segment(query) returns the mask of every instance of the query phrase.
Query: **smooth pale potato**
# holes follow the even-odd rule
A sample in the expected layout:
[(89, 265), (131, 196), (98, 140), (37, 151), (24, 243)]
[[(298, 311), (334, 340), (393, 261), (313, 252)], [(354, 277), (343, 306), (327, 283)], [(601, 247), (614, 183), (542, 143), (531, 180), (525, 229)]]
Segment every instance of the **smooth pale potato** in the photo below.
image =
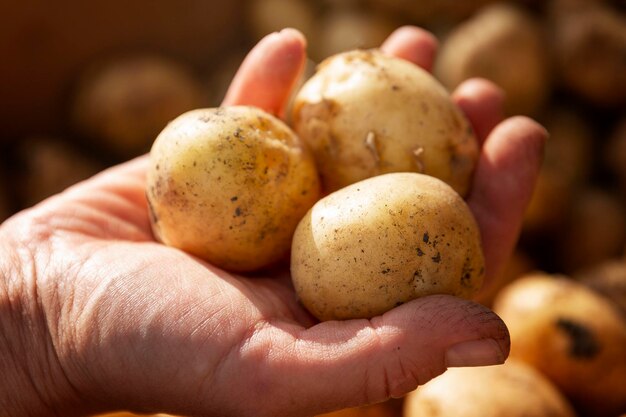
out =
[(319, 197), (319, 181), (312, 156), (292, 131), (280, 120), (254, 107), (237, 106), (211, 109), (199, 109), (185, 113), (169, 124), (157, 138), (150, 153), (151, 161), (147, 179), (147, 195), (150, 206), (154, 233), (165, 244), (179, 248), (198, 256), (220, 267), (233, 271), (249, 271), (268, 266), (287, 255), (293, 232), (298, 222)]
[(444, 89), (430, 74), (408, 61), (384, 55), (376, 50), (355, 50), (333, 56), (323, 62), (315, 75), (305, 83), (294, 100), (292, 120), (295, 131), (313, 150), (325, 192), (330, 192), (363, 179), (386, 173), (407, 171), (427, 174), (442, 179), (463, 196), (468, 192), (472, 175), (478, 156), (478, 144), (470, 125)]
[(72, 124), (75, 130), (87, 138), (96, 142), (99, 147), (122, 157), (135, 156), (148, 150), (158, 134), (172, 119), (185, 112), (200, 106), (204, 100), (201, 85), (192, 74), (182, 63), (157, 56), (138, 55), (111, 61), (87, 72), (79, 82), (72, 109)]
[(575, 417), (576, 415), (570, 404), (549, 380), (539, 372), (525, 363), (509, 359), (505, 364), (496, 366), (461, 368), (452, 368), (405, 396), (404, 417), (439, 417), (443, 416), (456, 417)]
[(626, 322), (615, 305), (594, 291), (571, 279), (536, 273), (519, 279), (502, 290), (494, 302), (493, 309), (504, 321), (509, 329), (511, 338), (510, 357), (526, 362), (547, 376), (570, 400), (583, 415), (612, 416), (626, 408)]
[(435, 74), (448, 89), (452, 90), (468, 78), (481, 77), (491, 80), (505, 91), (505, 106), (508, 114), (536, 114), (546, 100), (551, 90), (550, 73), (547, 65), (548, 57), (547, 44), (540, 25), (535, 19), (520, 8), (507, 4), (496, 4), (484, 8), (469, 20), (454, 28), (443, 44), (436, 62)]
[(418, 297), (434, 294), (448, 294), (470, 299), (481, 286), (484, 273), (484, 263), (478, 227), (464, 200), (450, 187), (436, 178), (416, 173), (391, 173), (367, 179), (343, 188), (319, 200), (299, 223), (293, 238), (291, 261), (292, 278), (297, 295), (305, 307), (320, 320), (344, 319), (373, 317)]

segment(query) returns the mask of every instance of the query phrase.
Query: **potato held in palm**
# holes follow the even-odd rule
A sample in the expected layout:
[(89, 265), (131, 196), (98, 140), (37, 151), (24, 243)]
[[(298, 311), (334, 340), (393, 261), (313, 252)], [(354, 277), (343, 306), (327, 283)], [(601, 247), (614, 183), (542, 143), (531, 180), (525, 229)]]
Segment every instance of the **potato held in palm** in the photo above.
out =
[(405, 60), (385, 55), (375, 50), (368, 51), (356, 50), (330, 57), (321, 64), (317, 72), (301, 89), (294, 100), (292, 120), (295, 132), (312, 148), (325, 191), (331, 192), (350, 184), (377, 175), (394, 172), (417, 172), (437, 177), (452, 186), (462, 197), (468, 194), (479, 151), (477, 141), (470, 125), (444, 88), (428, 72)]
[(256, 108), (240, 106), (213, 109), (200, 109), (183, 114), (167, 126), (155, 141), (151, 151), (151, 165), (148, 172), (147, 195), (151, 210), (153, 229), (158, 240), (200, 257), (217, 266), (233, 271), (250, 271), (268, 266), (286, 256), (290, 247), (292, 234), (298, 222), (319, 197), (320, 188), (317, 172), (311, 155), (292, 131), (280, 120)]
[(390, 173), (361, 181), (333, 193), (318, 201), (297, 226), (292, 246), (291, 271), (295, 289), (301, 301), (310, 312), (321, 320), (344, 319), (373, 317), (418, 297), (434, 294), (447, 294), (470, 299), (481, 286), (484, 273), (484, 262), (479, 232), (476, 222), (464, 200), (450, 187), (436, 178), (416, 173)]

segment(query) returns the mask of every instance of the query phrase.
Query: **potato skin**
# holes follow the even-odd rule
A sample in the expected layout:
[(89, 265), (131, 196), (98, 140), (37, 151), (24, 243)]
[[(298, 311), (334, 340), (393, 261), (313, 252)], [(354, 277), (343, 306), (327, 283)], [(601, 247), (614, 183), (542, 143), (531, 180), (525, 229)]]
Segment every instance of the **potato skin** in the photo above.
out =
[(565, 398), (548, 379), (536, 370), (520, 361), (508, 360), (505, 364), (496, 366), (459, 368), (453, 368), (405, 396), (404, 417), (438, 417), (443, 416), (466, 417), (575, 417), (575, 412)]
[(151, 150), (151, 164), (148, 174), (147, 196), (151, 209), (154, 234), (163, 242), (198, 256), (220, 267), (233, 271), (251, 271), (270, 265), (288, 254), (293, 232), (298, 222), (319, 197), (320, 185), (312, 156), (292, 131), (280, 120), (256, 108), (240, 106), (194, 110), (182, 115), (168, 125), (158, 137)]
[(616, 307), (607, 299), (581, 284), (561, 276), (554, 276), (543, 273), (533, 273), (519, 279), (503, 289), (494, 302), (493, 309), (504, 321), (509, 329), (511, 338), (511, 348), (510, 357), (530, 364), (549, 378), (571, 401), (583, 415), (612, 416), (626, 409), (626, 323)]
[(478, 77), (489, 79), (503, 89), (506, 97), (505, 106), (506, 113), (510, 115), (519, 114), (533, 115), (539, 112), (548, 98), (552, 85), (550, 77), (549, 58), (546, 40), (540, 23), (522, 9), (507, 3), (496, 3), (480, 10), (475, 16), (454, 28), (443, 44), (435, 66), (435, 74), (448, 89), (452, 90), (469, 78)]
[(292, 121), (295, 131), (312, 148), (325, 191), (330, 192), (363, 179), (390, 172), (416, 172), (434, 176), (448, 183), (463, 197), (467, 194), (478, 155), (478, 144), (470, 125), (457, 107), (450, 99), (446, 90), (428, 73), (410, 62), (385, 55), (375, 50), (355, 50), (330, 57), (321, 63), (316, 74), (304, 84), (294, 100)]
[(297, 295), (306, 308), (320, 320), (367, 318), (381, 314), (396, 306), (421, 296), (433, 294), (449, 294), (466, 298), (472, 297), (481, 286), (484, 273), (484, 262), (478, 228), (472, 215), (462, 198), (450, 187), (436, 178), (416, 173), (391, 173), (367, 179), (339, 190), (319, 200), (300, 222), (295, 232), (292, 246), (291, 267), (292, 278)]

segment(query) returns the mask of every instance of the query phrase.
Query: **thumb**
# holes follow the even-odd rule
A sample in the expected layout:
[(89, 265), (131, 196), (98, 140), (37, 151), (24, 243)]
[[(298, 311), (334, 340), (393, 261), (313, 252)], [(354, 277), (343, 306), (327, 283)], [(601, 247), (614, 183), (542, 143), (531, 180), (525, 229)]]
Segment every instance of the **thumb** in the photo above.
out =
[(371, 320), (356, 320), (324, 322), (292, 335), (295, 339), (284, 338), (284, 330), (274, 328), (272, 355), (266, 355), (251, 373), (263, 409), (274, 410), (272, 415), (299, 415), (304, 410), (313, 414), (331, 410), (383, 401), (391, 397), (400, 397), (445, 371), (447, 367), (492, 365), (503, 363), (509, 352), (510, 341), (507, 328), (499, 317), (482, 305), (450, 296), (436, 295), (412, 301)]

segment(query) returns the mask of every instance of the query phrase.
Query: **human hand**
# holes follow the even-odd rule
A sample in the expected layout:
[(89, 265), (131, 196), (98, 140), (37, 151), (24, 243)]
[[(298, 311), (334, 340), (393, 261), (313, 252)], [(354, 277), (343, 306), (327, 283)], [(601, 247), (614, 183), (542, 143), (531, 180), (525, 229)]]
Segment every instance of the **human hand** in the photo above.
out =
[[(494, 364), (505, 360), (509, 347), (508, 331), (500, 319), (480, 304), (443, 295), (426, 297), (404, 304), (374, 319), (316, 323), (297, 302), (287, 275), (280, 273), (249, 277), (228, 273), (178, 250), (156, 243), (151, 232), (144, 192), (147, 157), (142, 157), (106, 171), (10, 219), (0, 227), (0, 299), (2, 307), (0, 349), (0, 406), (14, 415), (77, 415), (117, 409), (178, 414), (233, 416), (286, 416), (305, 415), (398, 397), (444, 371), (446, 367)], [(502, 94), (490, 83), (474, 80), (460, 86), (453, 97), (467, 115), (484, 145), (468, 202), (480, 224), (489, 277), (493, 277), (511, 252), (537, 174), (545, 130), (527, 118), (502, 119)], [(305, 61), (305, 41), (297, 31), (286, 30), (263, 39), (247, 57), (225, 97), (224, 105), (247, 104), (281, 115)], [(427, 68), (431, 67), (437, 41), (421, 29), (401, 27), (381, 46), (382, 50)]]

